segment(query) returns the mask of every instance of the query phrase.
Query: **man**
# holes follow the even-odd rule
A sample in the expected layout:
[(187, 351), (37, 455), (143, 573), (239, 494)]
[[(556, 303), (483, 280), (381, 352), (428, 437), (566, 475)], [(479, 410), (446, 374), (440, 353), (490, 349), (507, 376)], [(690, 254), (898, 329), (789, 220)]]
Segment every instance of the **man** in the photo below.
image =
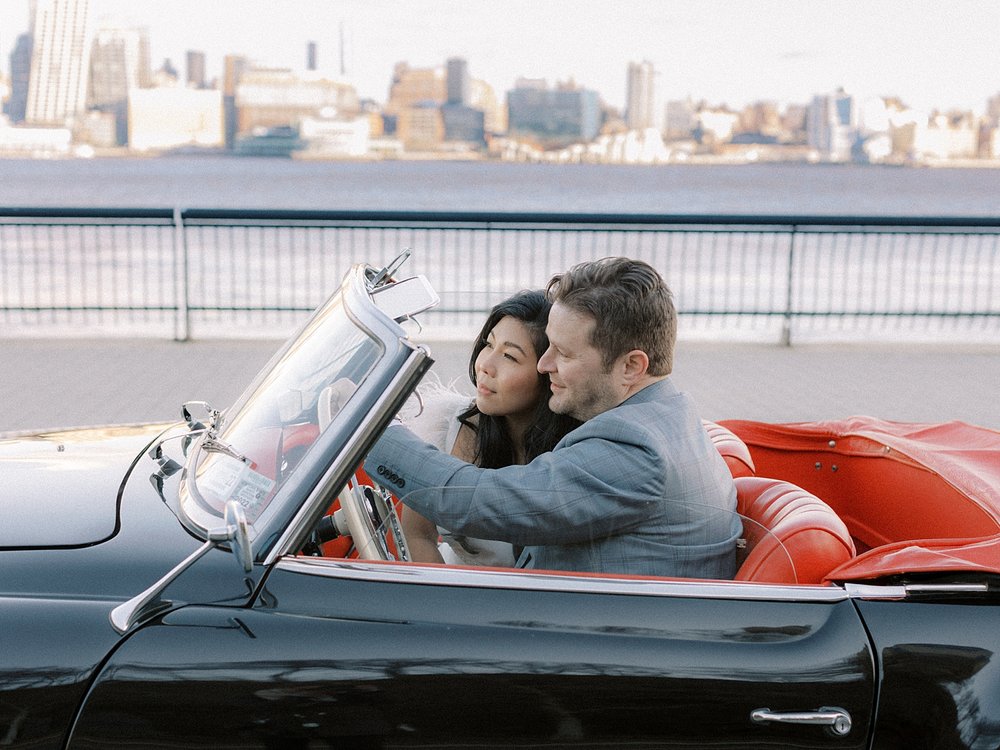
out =
[(546, 331), (551, 345), (538, 362), (538, 370), (551, 378), (550, 409), (585, 421), (551, 450), (523, 466), (483, 470), (437, 451), (400, 426), (390, 426), (369, 455), (365, 465), (367, 473), (401, 496), (404, 503), (451, 532), (506, 541), (525, 548), (520, 565), (544, 569), (729, 579), (735, 572), (735, 543), (742, 527), (735, 514), (736, 498), (732, 477), (707, 435), (689, 397), (679, 392), (670, 380), (677, 318), (670, 291), (652, 266), (629, 258), (607, 258), (579, 265), (549, 281), (548, 293), (553, 302)]

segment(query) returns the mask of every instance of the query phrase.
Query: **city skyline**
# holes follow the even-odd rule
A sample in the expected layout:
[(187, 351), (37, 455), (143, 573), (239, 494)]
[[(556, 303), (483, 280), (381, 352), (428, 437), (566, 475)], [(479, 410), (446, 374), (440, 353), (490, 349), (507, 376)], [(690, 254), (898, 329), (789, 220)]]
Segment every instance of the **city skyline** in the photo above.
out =
[[(978, 0), (949, 4), (924, 0), (823, 3), (758, 0), (744, 3), (631, 0), (609, 7), (559, 0), (540, 4), (514, 0), (498, 4), (479, 4), (449, 0), (424, 0), (419, 16), (412, 16), (413, 5), (399, 1), (284, 2), (218, 0), (210, 4), (181, 0), (142, 6), (142, 14), (127, 0), (91, 0), (93, 17), (149, 27), (154, 68), (168, 58), (182, 70), (188, 49), (206, 52), (208, 77), (220, 76), (223, 54), (246, 54), (263, 64), (304, 69), (308, 42), (316, 42), (320, 70), (339, 76), (341, 28), (347, 43), (344, 52), (345, 78), (362, 96), (385, 102), (395, 62), (405, 61), (414, 66), (442, 66), (449, 56), (468, 59), (470, 74), (491, 84), (500, 94), (514, 87), (517, 77), (544, 78), (551, 84), (571, 79), (596, 92), (611, 106), (624, 108), (628, 63), (649, 60), (655, 66), (660, 101), (687, 97), (737, 107), (762, 99), (787, 104), (808, 102), (814, 94), (842, 87), (859, 97), (896, 95), (915, 109), (968, 109), (982, 113), (987, 98), (1000, 91), (1000, 58), (994, 48), (1000, 33), (1000, 4)], [(5, 0), (0, 16), (0, 59), (6, 73), (16, 36), (27, 31), (28, 0)]]

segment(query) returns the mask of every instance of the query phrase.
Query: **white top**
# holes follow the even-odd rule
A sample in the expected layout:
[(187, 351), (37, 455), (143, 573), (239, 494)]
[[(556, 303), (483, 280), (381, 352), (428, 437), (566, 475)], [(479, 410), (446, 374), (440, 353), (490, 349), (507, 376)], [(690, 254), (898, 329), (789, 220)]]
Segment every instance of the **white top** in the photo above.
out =
[[(405, 420), (405, 424), (415, 435), (446, 453), (450, 454), (454, 447), (462, 424), (457, 417), (473, 403), (473, 397), (459, 392), (432, 379), (420, 388), (423, 409), (413, 417)], [(439, 551), (446, 564), (512, 567), (515, 562), (512, 544), (506, 542), (454, 535), (442, 527), (437, 528), (443, 540), (439, 543)]]

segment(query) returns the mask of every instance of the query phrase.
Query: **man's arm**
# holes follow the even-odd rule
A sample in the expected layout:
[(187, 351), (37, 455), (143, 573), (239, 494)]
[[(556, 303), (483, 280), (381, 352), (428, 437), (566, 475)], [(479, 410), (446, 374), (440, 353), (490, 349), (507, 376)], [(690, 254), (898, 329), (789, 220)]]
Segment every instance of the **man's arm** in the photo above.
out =
[(641, 526), (659, 496), (662, 467), (658, 467), (655, 456), (627, 437), (637, 431), (633, 424), (624, 431), (615, 427), (613, 420), (605, 420), (599, 425), (585, 425), (573, 433), (576, 438), (522, 466), (512, 466), (499, 469), (480, 469), (436, 450), (400, 426), (391, 426), (371, 450), (365, 465), (368, 474), (399, 496), (405, 504), (451, 532), (525, 545), (584, 542)]

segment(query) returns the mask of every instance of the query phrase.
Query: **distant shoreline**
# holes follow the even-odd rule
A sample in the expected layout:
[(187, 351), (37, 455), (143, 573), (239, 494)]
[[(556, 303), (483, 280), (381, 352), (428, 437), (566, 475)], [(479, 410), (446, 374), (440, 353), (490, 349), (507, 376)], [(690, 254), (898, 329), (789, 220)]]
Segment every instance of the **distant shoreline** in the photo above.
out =
[(386, 163), (424, 163), (433, 162), (448, 163), (534, 165), (557, 167), (629, 167), (654, 169), (664, 167), (725, 167), (785, 165), (808, 167), (935, 169), (968, 169), (983, 170), (1000, 169), (1000, 159), (929, 159), (918, 162), (885, 162), (869, 163), (846, 161), (818, 161), (798, 156), (785, 158), (743, 159), (728, 155), (691, 155), (686, 158), (654, 163), (581, 161), (575, 162), (539, 161), (519, 161), (500, 159), (480, 154), (417, 152), (394, 156), (339, 157), (294, 154), (287, 156), (269, 156), (236, 154), (223, 149), (187, 149), (169, 152), (141, 153), (123, 149), (103, 149), (87, 155), (69, 154), (37, 156), (0, 152), (0, 161), (45, 162), (130, 161), (149, 161), (182, 159), (205, 160), (260, 161), (280, 163), (343, 163), (347, 164)]
[(377, 155), (352, 157), (317, 155), (304, 152), (294, 152), (286, 156), (279, 155), (239, 154), (220, 148), (186, 148), (154, 153), (142, 153), (123, 148), (110, 149), (98, 149), (84, 155), (72, 153), (35, 156), (0, 151), (0, 161), (52, 162), (75, 161), (149, 161), (177, 159), (220, 159), (238, 161), (259, 160), (269, 162), (330, 163), (359, 164), (440, 162), (454, 164), (529, 164), (558, 167), (594, 166), (607, 167), (730, 167), (780, 165), (859, 168), (880, 167), (911, 169), (1000, 169), (1000, 159), (927, 159), (919, 161), (888, 161), (871, 163), (848, 161), (826, 161), (811, 159), (799, 152), (784, 156), (772, 150), (765, 158), (751, 159), (734, 154), (691, 154), (684, 157), (655, 163), (633, 162), (563, 161), (543, 159), (528, 161), (501, 159), (479, 153), (418, 151), (389, 156)]

